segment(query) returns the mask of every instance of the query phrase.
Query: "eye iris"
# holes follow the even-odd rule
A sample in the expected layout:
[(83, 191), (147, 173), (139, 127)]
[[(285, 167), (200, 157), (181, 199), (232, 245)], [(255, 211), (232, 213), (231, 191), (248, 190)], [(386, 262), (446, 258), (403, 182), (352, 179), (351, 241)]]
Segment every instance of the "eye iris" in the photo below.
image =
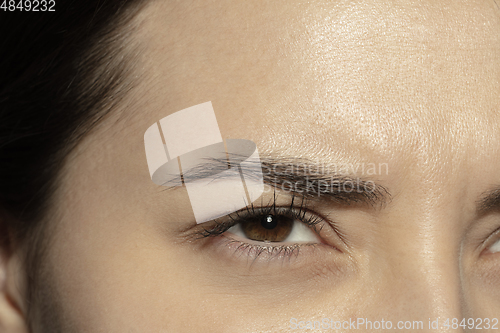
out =
[(241, 226), (245, 236), (252, 240), (268, 242), (280, 242), (285, 240), (290, 234), (293, 228), (294, 223), (294, 219), (285, 216), (268, 214), (261, 217), (257, 217), (249, 219), (241, 223)]
[(264, 228), (269, 229), (273, 229), (277, 227), (278, 223), (277, 219), (275, 216), (271, 215), (267, 215), (261, 218), (261, 224)]

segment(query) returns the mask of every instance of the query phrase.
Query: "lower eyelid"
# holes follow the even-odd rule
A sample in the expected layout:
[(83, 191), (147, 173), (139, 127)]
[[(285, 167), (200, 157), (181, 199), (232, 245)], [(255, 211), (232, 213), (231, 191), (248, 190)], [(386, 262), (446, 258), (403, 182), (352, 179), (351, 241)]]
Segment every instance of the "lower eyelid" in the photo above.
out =
[(324, 243), (282, 245), (265, 247), (252, 242), (243, 242), (229, 233), (208, 239), (211, 250), (206, 260), (213, 266), (212, 260), (216, 260), (215, 270), (227, 276), (235, 277), (242, 282), (251, 277), (268, 284), (283, 285), (284, 281), (296, 281), (302, 283), (306, 281), (317, 281), (322, 278), (329, 280), (333, 277), (344, 277), (355, 270), (355, 264), (351, 257)]
[(297, 259), (297, 258), (307, 254), (306, 252), (314, 251), (319, 246), (327, 248), (325, 244), (318, 243), (290, 244), (278, 243), (277, 241), (276, 244), (244, 239), (239, 239), (239, 236), (234, 237), (231, 235), (221, 235), (217, 241), (216, 239), (214, 245), (219, 247), (219, 250), (229, 255), (238, 259), (245, 258), (255, 261), (256, 259), (267, 261), (279, 259)]

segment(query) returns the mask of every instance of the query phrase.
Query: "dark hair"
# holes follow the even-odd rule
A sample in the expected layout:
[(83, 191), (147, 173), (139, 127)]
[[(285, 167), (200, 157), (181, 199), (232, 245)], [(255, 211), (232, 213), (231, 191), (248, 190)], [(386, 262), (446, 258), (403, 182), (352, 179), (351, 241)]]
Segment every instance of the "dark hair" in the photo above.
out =
[(12, 243), (12, 238), (17, 242), (29, 242), (29, 250), (27, 255), (28, 285), (33, 281), (37, 262), (33, 259), (36, 247), (43, 241), (39, 241), (41, 223), (50, 207), (51, 198), (56, 189), (56, 179), (68, 153), (119, 103), (121, 97), (130, 90), (135, 82), (130, 77), (135, 52), (128, 40), (136, 25), (129, 24), (146, 2), (142, 0), (72, 0), (56, 2), (55, 12), (12, 12), (0, 10), (0, 209), (0, 245), (7, 249)]

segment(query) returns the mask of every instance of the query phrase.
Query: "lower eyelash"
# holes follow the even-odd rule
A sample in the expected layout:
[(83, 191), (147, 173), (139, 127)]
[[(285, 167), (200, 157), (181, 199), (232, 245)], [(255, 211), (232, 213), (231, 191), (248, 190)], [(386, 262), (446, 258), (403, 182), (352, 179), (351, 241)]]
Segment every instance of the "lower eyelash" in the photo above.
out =
[(234, 251), (233, 254), (239, 256), (243, 255), (250, 259), (254, 262), (258, 259), (290, 259), (298, 257), (300, 251), (305, 247), (315, 247), (322, 244), (317, 243), (282, 245), (271, 245), (267, 246), (265, 245), (253, 244), (235, 239), (229, 236), (223, 236), (225, 245)]

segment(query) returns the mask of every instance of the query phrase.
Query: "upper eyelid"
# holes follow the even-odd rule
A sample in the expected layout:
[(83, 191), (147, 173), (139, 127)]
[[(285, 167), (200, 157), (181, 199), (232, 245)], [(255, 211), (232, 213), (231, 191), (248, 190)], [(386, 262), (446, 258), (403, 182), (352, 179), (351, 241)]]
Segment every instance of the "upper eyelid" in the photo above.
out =
[[(227, 215), (208, 223), (215, 224), (212, 228), (207, 229), (206, 224), (198, 234), (199, 235), (204, 235), (201, 238), (220, 235), (224, 233), (230, 228), (243, 220), (243, 219), (272, 212), (273, 210), (278, 213), (293, 213), (300, 222), (305, 224), (312, 229), (321, 239), (321, 231), (325, 225), (329, 225), (344, 245), (347, 245), (344, 234), (339, 229), (335, 222), (328, 219), (328, 218), (309, 208), (306, 199), (304, 198), (300, 201), (300, 205), (296, 203), (296, 196), (292, 196), (290, 205), (276, 206), (276, 192), (272, 199), (268, 202), (267, 206), (262, 206), (256, 207), (252, 205), (241, 210)], [(307, 223), (302, 220), (307, 214), (318, 219), (315, 223)], [(302, 214), (302, 218), (301, 218), (296, 214)]]

